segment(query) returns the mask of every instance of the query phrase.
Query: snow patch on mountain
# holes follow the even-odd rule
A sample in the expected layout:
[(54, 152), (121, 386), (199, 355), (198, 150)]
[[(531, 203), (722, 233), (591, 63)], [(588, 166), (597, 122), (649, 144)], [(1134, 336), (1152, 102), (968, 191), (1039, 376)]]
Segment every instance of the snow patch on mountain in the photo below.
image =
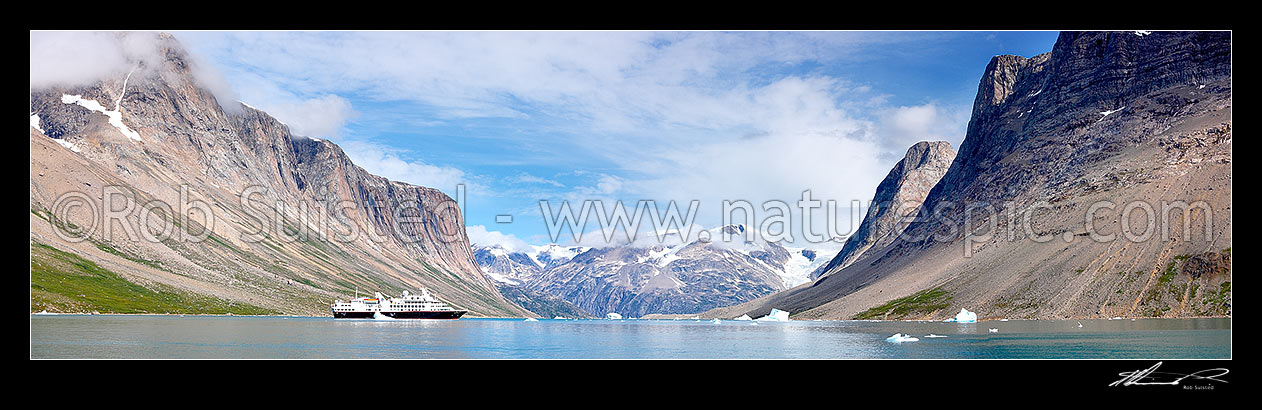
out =
[[(786, 262), (781, 274), (782, 280), (787, 288), (791, 288), (798, 285), (810, 281), (811, 273), (831, 260), (840, 250), (829, 251), (815, 251), (804, 248), (786, 248), (790, 253), (790, 259)], [(808, 255), (815, 255), (812, 257)]]
[(140, 135), (123, 123), (120, 112), (117, 107), (112, 110), (108, 110), (97, 101), (90, 99), (86, 99), (79, 95), (63, 95), (61, 101), (66, 104), (76, 104), (92, 111), (99, 112), (106, 115), (109, 123), (120, 131), (125, 136), (136, 141), (142, 141)]

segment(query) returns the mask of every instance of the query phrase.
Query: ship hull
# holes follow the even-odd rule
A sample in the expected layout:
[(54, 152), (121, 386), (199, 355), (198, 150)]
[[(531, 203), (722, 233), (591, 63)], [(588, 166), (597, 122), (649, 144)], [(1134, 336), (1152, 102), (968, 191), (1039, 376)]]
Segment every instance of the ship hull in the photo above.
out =
[[(449, 320), (458, 319), (468, 312), (456, 310), (458, 311), (417, 311), (395, 312), (379, 312), (383, 315), (396, 319), (426, 319)], [(375, 317), (375, 312), (333, 312), (334, 319), (370, 319)]]

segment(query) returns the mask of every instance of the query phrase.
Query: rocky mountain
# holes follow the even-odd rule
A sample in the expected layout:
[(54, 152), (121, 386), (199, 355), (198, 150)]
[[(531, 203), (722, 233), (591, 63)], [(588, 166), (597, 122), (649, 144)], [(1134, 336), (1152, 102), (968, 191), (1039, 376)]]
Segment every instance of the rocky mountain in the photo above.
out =
[[(135, 285), (229, 305), (250, 305), (269, 312), (325, 315), (332, 299), (350, 297), (356, 291), (395, 294), (425, 286), (445, 301), (483, 316), (526, 316), (529, 312), (500, 295), (491, 280), (481, 273), (464, 232), (462, 215), (450, 197), (435, 189), (411, 185), (373, 175), (353, 163), (334, 142), (293, 135), (284, 123), (241, 102), (218, 100), (197, 74), (197, 67), (173, 36), (162, 34), (155, 40), (154, 60), (135, 60), (133, 68), (88, 84), (50, 86), (31, 90), (30, 165), (30, 214), (32, 257), (32, 310), (85, 311), (98, 309), (107, 297), (56, 284), (88, 272), (108, 272), (120, 289)], [(150, 33), (118, 34), (119, 41)]]
[(1051, 52), (1032, 57), (995, 56), (983, 72), (966, 135), (953, 164), (924, 199), (926, 210), (896, 240), (845, 267), (833, 269), (815, 281), (749, 303), (707, 312), (706, 317), (759, 316), (774, 308), (792, 312), (794, 318), (883, 318), (944, 319), (964, 307), (984, 318), (1178, 317), (1231, 314), (1231, 32), (1066, 32), (1060, 34)]
[(595, 316), (588, 312), (557, 296), (542, 293), (528, 289), (524, 285), (528, 282), (539, 278), (546, 270), (564, 263), (588, 248), (574, 247), (565, 248), (554, 244), (535, 247), (529, 251), (509, 250), (501, 245), (481, 246), (475, 244), (473, 248), (475, 259), (485, 274), (491, 278), (502, 295), (541, 317), (590, 318)]
[[(696, 313), (716, 307), (748, 301), (786, 287), (786, 283), (804, 282), (810, 271), (823, 264), (826, 258), (817, 258), (815, 251), (804, 249), (790, 250), (776, 243), (742, 242), (743, 226), (729, 226), (722, 228), (735, 235), (737, 242), (705, 241), (647, 246), (629, 245), (584, 249), (561, 264), (549, 265), (519, 263), (510, 267), (501, 261), (541, 260), (538, 255), (514, 254), (498, 249), (485, 250), (487, 255), (500, 254), (496, 259), (478, 259), (488, 273), (499, 266), (503, 273), (490, 274), (526, 291), (558, 297), (598, 317), (613, 312), (628, 317), (640, 317), (651, 314), (673, 314)], [(556, 261), (556, 248), (547, 260)], [(721, 231), (715, 229), (712, 238), (719, 238)], [(517, 274), (530, 271), (529, 276)]]
[(474, 258), (485, 274), (491, 277), (494, 281), (513, 286), (517, 286), (530, 279), (538, 276), (545, 270), (535, 259), (525, 252), (510, 251), (499, 245), (487, 247), (473, 245)]
[(850, 236), (837, 256), (822, 268), (813, 272), (812, 280), (826, 272), (842, 269), (865, 256), (870, 249), (879, 249), (893, 242), (919, 212), (925, 198), (949, 168), (956, 154), (947, 141), (921, 141), (910, 147), (904, 157), (891, 170), (878, 186), (864, 219), (854, 234)]

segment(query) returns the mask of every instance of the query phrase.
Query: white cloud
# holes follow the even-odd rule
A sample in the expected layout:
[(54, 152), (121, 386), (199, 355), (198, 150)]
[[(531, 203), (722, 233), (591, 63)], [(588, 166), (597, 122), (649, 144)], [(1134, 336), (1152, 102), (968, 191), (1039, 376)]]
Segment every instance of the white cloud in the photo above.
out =
[[(308, 105), (315, 97), (340, 95), (425, 108), (425, 115), (458, 126), (466, 118), (509, 118), (512, 127), (530, 127), (531, 139), (522, 155), (540, 152), (562, 167), (570, 157), (597, 164), (586, 177), (561, 179), (575, 188), (556, 194), (556, 199), (609, 199), (702, 200), (701, 224), (717, 225), (721, 200), (780, 200), (795, 206), (803, 190), (811, 190), (815, 200), (836, 200), (841, 207), (870, 200), (877, 183), (912, 142), (942, 138), (958, 145), (968, 113), (932, 103), (891, 108), (880, 90), (816, 71), (783, 70), (805, 61), (821, 66), (867, 58), (873, 44), (898, 41), (913, 47), (929, 44), (917, 33), (520, 32), (233, 32), (180, 34), (192, 46), (208, 53), (232, 75), (245, 100), (273, 113), (296, 129), (339, 129), (352, 109), (322, 100)], [(348, 155), (371, 172), (412, 183), (448, 189), (467, 177), (461, 170), (402, 159), (399, 151), (369, 143), (344, 142)], [(525, 174), (500, 180), (534, 184), (531, 188), (562, 187), (560, 182)]]
[(511, 252), (527, 252), (534, 251), (532, 247), (524, 241), (511, 234), (506, 234), (496, 231), (488, 231), (484, 225), (473, 225), (466, 227), (466, 232), (472, 244), (487, 247), (498, 245)]
[(122, 34), (106, 32), (67, 32), (53, 31), (49, 32), (31, 31), (30, 36), (30, 89), (54, 86), (70, 86), (87, 85), (108, 76), (123, 75), (136, 66), (136, 61), (156, 62), (161, 61), (155, 45), (155, 37), (142, 33)]
[(263, 102), (248, 101), (249, 104), (267, 112), (290, 127), (292, 133), (303, 136), (330, 138), (336, 139), (341, 137), (343, 125), (358, 115), (347, 99), (336, 95), (326, 95), (304, 100), (291, 97), (281, 94), (277, 94)]
[(339, 145), (355, 164), (373, 174), (385, 177), (389, 179), (437, 189), (452, 195), (458, 184), (465, 184), (468, 190), (477, 185), (469, 181), (464, 172), (456, 168), (437, 166), (418, 161), (411, 161), (403, 159), (399, 155), (402, 151), (376, 144), (362, 141), (342, 141)]
[(956, 149), (963, 138), (967, 115), (945, 110), (933, 102), (918, 106), (901, 106), (883, 110), (880, 115), (879, 139), (888, 151), (901, 157), (903, 151), (918, 141), (929, 141), (942, 140), (949, 141)]
[(548, 185), (562, 188), (566, 186), (556, 180), (544, 178), (529, 174), (524, 173), (510, 179), (511, 181), (519, 183)]

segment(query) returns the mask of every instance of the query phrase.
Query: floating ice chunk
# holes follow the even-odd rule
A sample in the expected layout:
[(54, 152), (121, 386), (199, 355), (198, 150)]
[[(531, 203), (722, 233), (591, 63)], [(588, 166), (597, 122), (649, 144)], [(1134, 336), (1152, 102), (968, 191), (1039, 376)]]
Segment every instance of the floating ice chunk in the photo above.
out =
[(1005, 318), (1004, 319), (1000, 319), (1001, 322), (1006, 322), (1010, 320)]
[(606, 315), (606, 319), (613, 320), (620, 320), (623, 318), (620, 314), (613, 312), (611, 312)]
[(384, 315), (379, 312), (374, 312), (373, 320), (378, 320), (397, 320), (396, 319), (387, 315)]
[(711, 321), (711, 322), (715, 324), (720, 324), (721, 322), (721, 320), (717, 318), (716, 318)]
[(943, 338), (948, 337), (948, 336), (932, 334), (930, 334), (924, 337), (929, 338)]
[(733, 319), (735, 320), (746, 321), (754, 320), (749, 316), (750, 315), (745, 314), (739, 317)]
[(527, 318), (523, 321), (528, 322), (538, 322), (538, 319), (534, 318)]
[(895, 343), (914, 342), (919, 341), (919, 339), (905, 334), (897, 333), (889, 337), (884, 340), (891, 343)]
[(779, 310), (773, 308), (768, 315), (755, 319), (757, 321), (790, 321), (789, 316), (789, 312)]
[(989, 333), (998, 333), (998, 329), (994, 328), (990, 328), (989, 330), (988, 328)]
[(561, 316), (557, 316), (552, 319), (557, 320), (566, 320), (569, 319)]
[(945, 320), (946, 322), (973, 323), (977, 321), (977, 316), (975, 312), (971, 312), (966, 310), (967, 309), (962, 308), (960, 312), (953, 318)]

